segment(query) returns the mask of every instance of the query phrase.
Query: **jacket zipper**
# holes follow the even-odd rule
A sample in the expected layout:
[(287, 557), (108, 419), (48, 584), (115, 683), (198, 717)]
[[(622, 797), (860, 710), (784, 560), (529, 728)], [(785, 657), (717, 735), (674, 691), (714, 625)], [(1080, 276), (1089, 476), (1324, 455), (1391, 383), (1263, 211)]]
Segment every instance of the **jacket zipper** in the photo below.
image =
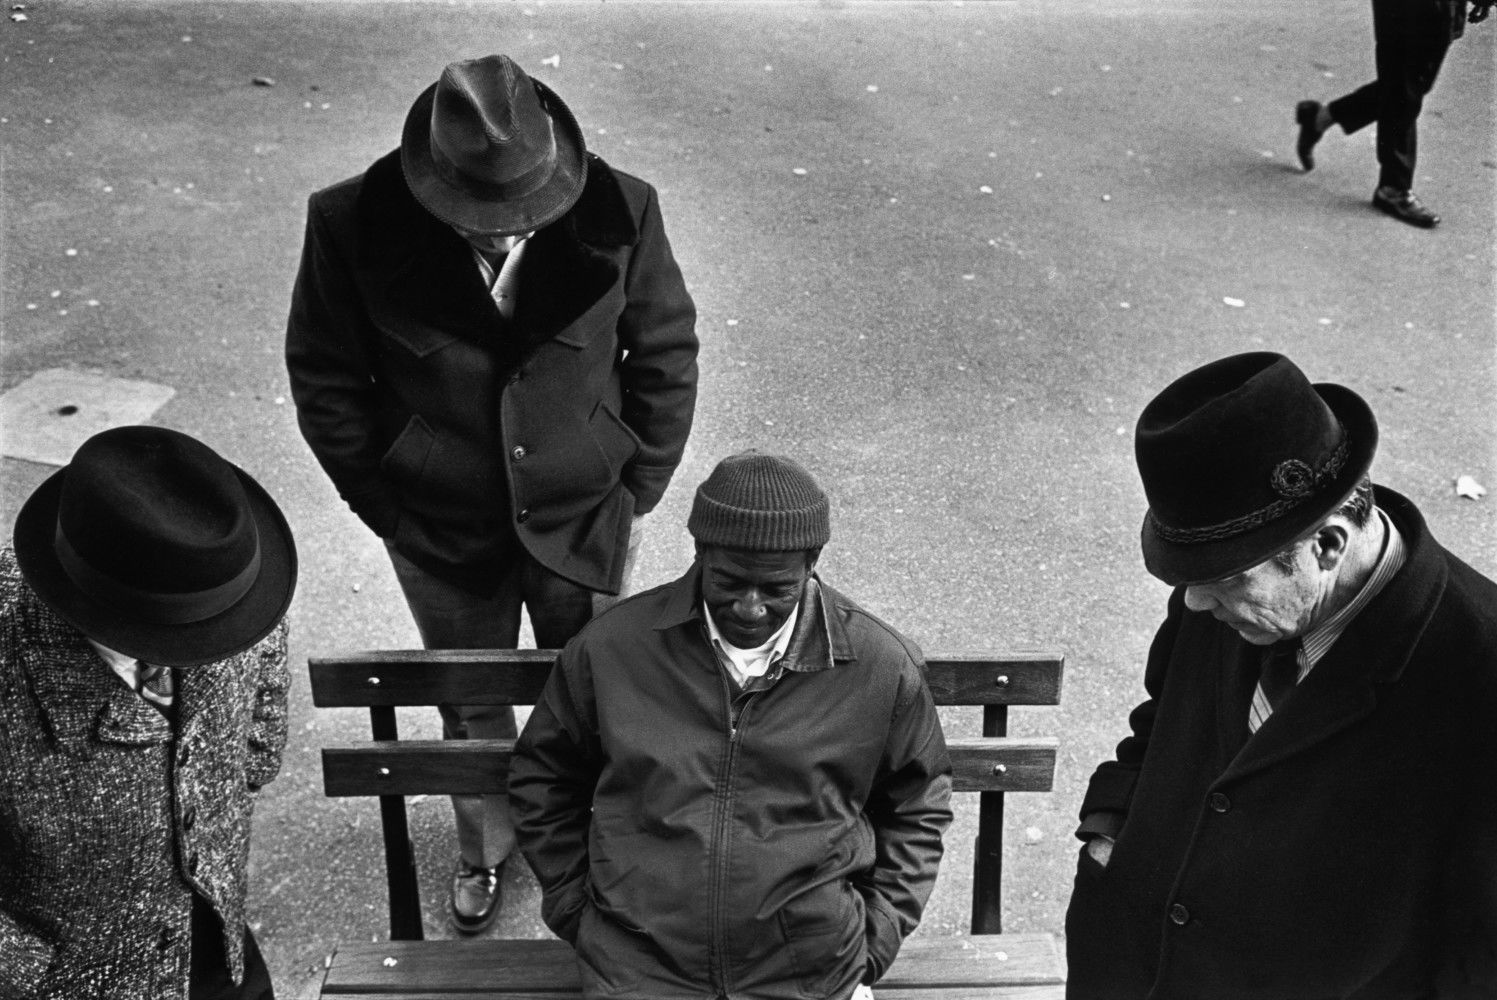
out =
[(743, 720), (750, 705), (760, 692), (750, 692), (743, 701), (741, 709), (735, 712), (735, 701), (726, 678), (719, 667), (719, 677), (724, 697), (724, 706), (728, 725), (726, 762), (717, 798), (718, 813), (715, 824), (715, 841), (711, 849), (716, 861), (713, 874), (710, 940), (710, 946), (716, 955), (717, 981), (714, 985), (720, 996), (726, 998), (729, 994), (724, 911), (728, 870), (727, 846), (730, 838), (732, 792)]
[(715, 988), (722, 997), (728, 994), (724, 921), (722, 914), (725, 904), (725, 887), (727, 879), (727, 866), (725, 856), (731, 813), (730, 805), (732, 781), (737, 751), (737, 722), (732, 705), (732, 696), (719, 664), (718, 666), (719, 681), (723, 695), (727, 733), (726, 760), (715, 797), (717, 813), (714, 824), (714, 837), (710, 849), (714, 861), (712, 874), (709, 940), (716, 974)]

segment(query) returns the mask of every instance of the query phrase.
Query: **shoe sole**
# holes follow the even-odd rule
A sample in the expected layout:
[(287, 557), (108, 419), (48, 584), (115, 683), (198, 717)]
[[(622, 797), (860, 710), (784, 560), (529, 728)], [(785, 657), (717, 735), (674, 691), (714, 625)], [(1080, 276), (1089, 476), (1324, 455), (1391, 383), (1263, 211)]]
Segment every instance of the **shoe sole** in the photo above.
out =
[(448, 922), (452, 929), (465, 936), (474, 936), (482, 933), (491, 927), (497, 918), (500, 906), (495, 906), (487, 917), (478, 922), (466, 922), (466, 918), (460, 918), (453, 909), (449, 901)]
[(1375, 197), (1371, 202), (1373, 207), (1389, 216), (1416, 228), (1427, 229), (1435, 229), (1439, 224), (1440, 220), (1437, 215), (1426, 220), (1410, 216), (1404, 213), (1394, 204)]

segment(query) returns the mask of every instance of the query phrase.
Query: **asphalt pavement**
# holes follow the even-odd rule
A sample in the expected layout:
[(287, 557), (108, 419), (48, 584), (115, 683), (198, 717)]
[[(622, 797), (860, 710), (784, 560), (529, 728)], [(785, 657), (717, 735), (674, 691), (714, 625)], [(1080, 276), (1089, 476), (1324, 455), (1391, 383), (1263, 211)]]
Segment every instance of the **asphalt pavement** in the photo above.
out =
[[(658, 186), (668, 232), (700, 311), (702, 384), (695, 435), (648, 538), (640, 583), (670, 580), (691, 558), (684, 520), (692, 490), (721, 456), (751, 446), (792, 454), (817, 474), (833, 498), (833, 538), (821, 563), (825, 577), (935, 652), (1037, 647), (1066, 654), (1063, 705), (1014, 713), (1012, 731), (1061, 738), (1055, 791), (1010, 797), (1004, 893), (1007, 928), (1060, 932), (1073, 869), (1075, 814), (1089, 773), (1123, 735), (1167, 589), (1144, 574), (1135, 541), (1145, 503), (1132, 466), (1131, 427), (1141, 406), (1173, 377), (1219, 355), (1260, 348), (1287, 352), (1315, 379), (1351, 385), (1377, 410), (1383, 436), (1373, 476), (1417, 501), (1438, 538), (1488, 575), (1497, 575), (1495, 500), (1459, 497), (1457, 477), (1497, 488), (1494, 242), (1497, 171), (1493, 26), (1474, 27), (1454, 46), (1422, 120), (1418, 193), (1446, 219), (1434, 233), (1407, 228), (1368, 207), (1376, 176), (1371, 133), (1326, 136), (1310, 175), (1294, 162), (1293, 104), (1358, 86), (1373, 73), (1370, 9), (1364, 0), (1203, 0), (920, 3), (98, 3), (39, 0), (0, 26), (0, 206), (3, 210), (0, 392), (50, 368), (160, 384), (176, 392), (150, 419), (198, 436), (254, 474), (281, 502), (300, 540), (303, 576), (293, 612), (294, 693), (284, 772), (263, 796), (256, 821), (251, 915), (284, 997), (314, 997), (325, 957), (341, 940), (383, 937), (386, 911), (375, 803), (322, 797), (318, 748), (367, 735), (359, 713), (312, 709), (302, 667), (311, 653), (417, 644), (381, 546), (341, 504), (298, 435), (280, 353), (309, 192), (355, 173), (396, 144), (409, 102), (453, 59), (506, 51), (569, 102), (594, 151)], [(921, 934), (956, 934), (968, 920), (973, 814), (962, 812)], [(452, 848), (445, 800), (411, 802), (433, 935)], [(541, 935), (534, 881), (520, 863), (506, 877), (509, 904), (494, 934)], [(0, 527), (51, 467), (0, 459)], [(436, 735), (435, 712), (402, 716), (406, 733)]]

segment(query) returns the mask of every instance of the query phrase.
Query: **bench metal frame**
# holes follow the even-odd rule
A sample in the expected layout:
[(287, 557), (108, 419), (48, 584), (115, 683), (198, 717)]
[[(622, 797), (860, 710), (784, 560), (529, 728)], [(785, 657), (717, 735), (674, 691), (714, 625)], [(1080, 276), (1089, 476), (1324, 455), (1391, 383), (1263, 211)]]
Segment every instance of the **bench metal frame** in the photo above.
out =
[[(556, 650), (362, 651), (310, 659), (313, 704), (320, 708), (368, 708), (374, 742), (325, 748), (322, 753), (325, 793), (330, 797), (375, 796), (379, 797), (390, 903), (390, 938), (395, 941), (420, 941), (423, 937), (417, 870), (407, 822), (405, 796), (419, 794), (503, 793), (513, 740), (400, 741), (395, 709), (445, 703), (534, 705), (556, 656)], [(1051, 706), (1059, 704), (1064, 666), (1062, 656), (1048, 653), (1008, 653), (992, 655), (940, 655), (927, 657), (927, 677), (937, 706), (982, 706), (982, 737), (949, 739), (955, 792), (976, 792), (980, 796), (973, 879), (972, 934), (1001, 934), (1004, 794), (1015, 791), (1049, 791), (1052, 786), (1058, 741), (1053, 738), (1014, 739), (1006, 736), (1010, 705)]]

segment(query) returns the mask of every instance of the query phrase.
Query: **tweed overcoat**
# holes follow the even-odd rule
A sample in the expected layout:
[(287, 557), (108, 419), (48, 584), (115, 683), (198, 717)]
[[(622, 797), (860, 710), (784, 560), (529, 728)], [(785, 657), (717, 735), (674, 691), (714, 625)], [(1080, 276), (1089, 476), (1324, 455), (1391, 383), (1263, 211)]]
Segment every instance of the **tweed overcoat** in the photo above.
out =
[(465, 240), (418, 205), (405, 183), (397, 150), (375, 162), (366, 173), (313, 194), (286, 340), (287, 363), (302, 433), (342, 497), (369, 528), (430, 573), (479, 593), (496, 587), (519, 544), (546, 568), (588, 589), (618, 592), (632, 517), (658, 504), (681, 458), (693, 418), (697, 380), (695, 310), (665, 235), (654, 188), (590, 155), (584, 193), (567, 214), (526, 241), (512, 320), (502, 319)]
[(7, 1000), (181, 1000), (188, 995), (192, 894), (201, 894), (224, 924), (224, 952), (236, 983), (243, 976), (243, 933), (253, 793), (277, 774), (286, 737), (286, 623), (248, 651), (214, 664), (175, 671), (176, 730), (98, 657), (83, 635), (40, 602), (20, 576), (10, 548), (0, 549), (0, 998)]
[(1092, 776), (1081, 816), (1109, 810), (1124, 818), (1107, 867), (1082, 850), (1067, 919), (1068, 996), (1077, 1000), (1397, 1000), (1497, 997), (1497, 588), (1438, 544), (1412, 502), (1380, 486), (1374, 494), (1407, 543), (1406, 563), (1256, 734), (1248, 738), (1247, 715), (1263, 652), (1207, 613), (1189, 612), (1178, 589), (1150, 651), (1144, 682), (1150, 698), (1131, 715), (1132, 734)]

